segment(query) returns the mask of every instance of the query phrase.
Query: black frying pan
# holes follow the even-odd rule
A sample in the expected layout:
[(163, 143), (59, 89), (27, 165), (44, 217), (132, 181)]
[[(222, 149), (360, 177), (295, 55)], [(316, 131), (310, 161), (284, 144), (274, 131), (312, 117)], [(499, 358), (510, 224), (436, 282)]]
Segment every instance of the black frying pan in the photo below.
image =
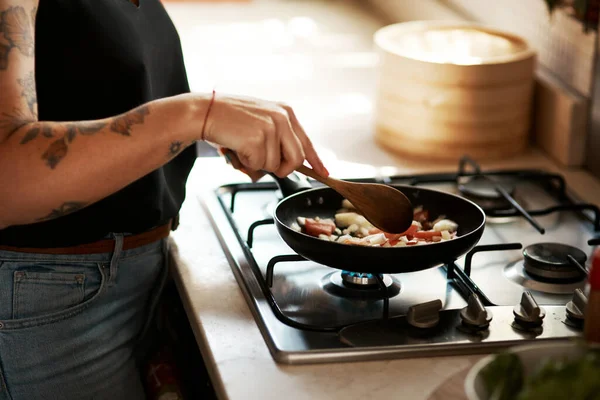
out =
[(411, 201), (414, 206), (422, 205), (424, 209), (429, 211), (430, 219), (435, 219), (440, 215), (444, 215), (458, 224), (458, 234), (456, 239), (424, 245), (388, 248), (355, 246), (325, 241), (294, 230), (290, 226), (300, 217), (311, 217), (332, 218), (341, 207), (342, 197), (336, 192), (328, 187), (308, 189), (304, 186), (288, 178), (280, 179), (275, 177), (284, 197), (277, 205), (274, 214), (275, 224), (282, 239), (296, 252), (306, 258), (321, 264), (348, 271), (370, 273), (396, 273), (418, 271), (434, 267), (455, 260), (469, 251), (477, 244), (483, 233), (485, 225), (485, 214), (481, 208), (474, 203), (458, 196), (433, 190), (410, 186), (396, 185)]

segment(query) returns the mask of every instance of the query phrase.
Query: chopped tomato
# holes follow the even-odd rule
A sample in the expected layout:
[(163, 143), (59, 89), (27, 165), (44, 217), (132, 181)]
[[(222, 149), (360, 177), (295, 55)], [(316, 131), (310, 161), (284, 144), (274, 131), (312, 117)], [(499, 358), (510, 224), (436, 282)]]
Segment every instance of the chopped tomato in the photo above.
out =
[(413, 222), (413, 223), (406, 231), (399, 235), (402, 236), (414, 235), (414, 233), (418, 230), (418, 226)]
[(306, 221), (312, 224), (316, 223), (321, 224), (329, 225), (332, 226), (335, 230), (336, 226), (335, 223), (333, 220), (329, 219), (322, 219), (318, 220), (318, 221), (312, 218), (306, 218)]
[(414, 233), (414, 237), (416, 238), (425, 239), (432, 239), (432, 238), (437, 236), (441, 237), (441, 232), (433, 231), (418, 231)]
[(393, 239), (389, 239), (388, 244), (389, 242), (390, 246), (394, 246), (401, 240)]
[[(415, 232), (416, 232), (418, 228), (416, 224), (413, 223), (405, 232), (397, 234), (387, 233), (388, 232), (383, 232), (385, 236), (388, 240), (397, 242), (399, 238), (406, 235), (410, 235)], [(382, 233), (382, 231), (376, 228), (371, 228), (368, 232), (370, 233), (368, 234), (373, 234)]]
[(334, 232), (335, 228), (335, 223), (327, 223), (330, 221), (316, 221), (312, 219), (307, 218), (305, 224), (305, 229), (307, 234), (313, 236), (317, 237), (321, 234), (330, 235)]
[(388, 240), (392, 241), (396, 241), (403, 235), (401, 234), (395, 234), (385, 233), (384, 231), (384, 234)]

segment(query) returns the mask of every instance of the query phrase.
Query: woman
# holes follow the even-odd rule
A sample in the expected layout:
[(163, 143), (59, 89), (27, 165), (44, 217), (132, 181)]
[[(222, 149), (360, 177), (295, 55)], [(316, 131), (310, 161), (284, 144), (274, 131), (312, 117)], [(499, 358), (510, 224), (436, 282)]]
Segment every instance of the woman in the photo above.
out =
[(256, 99), (189, 92), (178, 35), (159, 0), (38, 0), (0, 0), (0, 399), (142, 399), (144, 395), (136, 365), (135, 352), (165, 276), (165, 239), (176, 224), (176, 218), (185, 194), (185, 182), (196, 155), (194, 142), (205, 141), (233, 150), (247, 171), (267, 170), (284, 177), (306, 160), (322, 175), (328, 174), (290, 107)]

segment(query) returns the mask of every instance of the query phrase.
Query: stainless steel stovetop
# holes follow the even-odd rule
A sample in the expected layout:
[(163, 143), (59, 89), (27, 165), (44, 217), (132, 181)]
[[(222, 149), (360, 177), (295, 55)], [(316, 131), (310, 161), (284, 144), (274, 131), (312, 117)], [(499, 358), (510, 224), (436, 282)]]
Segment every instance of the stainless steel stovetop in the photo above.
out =
[[(274, 359), (280, 363), (298, 364), (489, 352), (494, 350), (528, 341), (561, 339), (581, 336), (581, 309), (585, 307), (585, 276), (580, 266), (587, 267), (598, 228), (600, 213), (595, 205), (581, 203), (570, 194), (562, 177), (536, 170), (479, 171), (470, 172), (462, 162), (458, 172), (394, 177), (368, 180), (389, 183), (417, 185), (467, 196), (481, 205), (488, 217), (485, 233), (475, 249), (454, 263), (419, 272), (382, 276), (388, 289), (384, 292), (368, 276), (351, 278), (366, 285), (348, 284), (344, 272), (305, 260), (293, 252), (280, 238), (272, 221), (272, 212), (281, 194), (273, 182), (223, 185), (201, 200), (211, 220), (234, 273)], [(507, 200), (489, 187), (483, 175), (498, 184), (512, 197)], [(580, 263), (579, 269), (572, 260), (567, 261), (569, 255)]]

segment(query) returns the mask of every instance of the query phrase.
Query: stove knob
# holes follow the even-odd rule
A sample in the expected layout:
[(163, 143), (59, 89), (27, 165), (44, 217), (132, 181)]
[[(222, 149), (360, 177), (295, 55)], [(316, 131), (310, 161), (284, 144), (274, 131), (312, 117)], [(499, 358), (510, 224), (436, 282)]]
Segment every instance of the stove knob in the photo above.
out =
[(574, 322), (583, 322), (586, 308), (587, 304), (587, 298), (582, 290), (578, 288), (575, 291), (573, 295), (572, 300), (567, 303), (566, 308), (567, 317)]
[(484, 330), (488, 328), (489, 324), (493, 317), (491, 311), (487, 310), (477, 295), (474, 292), (469, 298), (467, 307), (463, 308), (460, 312), (460, 316), (463, 324), (468, 327), (478, 330)]
[(407, 322), (412, 326), (418, 328), (430, 328), (436, 326), (439, 321), (439, 312), (442, 308), (442, 301), (438, 299), (431, 301), (411, 306), (408, 310), (407, 317)]
[(545, 316), (545, 311), (541, 306), (540, 308), (530, 292), (525, 291), (522, 296), (520, 303), (514, 307), (513, 312), (515, 318), (515, 322), (522, 328), (533, 328), (541, 326), (543, 324), (543, 320)]

